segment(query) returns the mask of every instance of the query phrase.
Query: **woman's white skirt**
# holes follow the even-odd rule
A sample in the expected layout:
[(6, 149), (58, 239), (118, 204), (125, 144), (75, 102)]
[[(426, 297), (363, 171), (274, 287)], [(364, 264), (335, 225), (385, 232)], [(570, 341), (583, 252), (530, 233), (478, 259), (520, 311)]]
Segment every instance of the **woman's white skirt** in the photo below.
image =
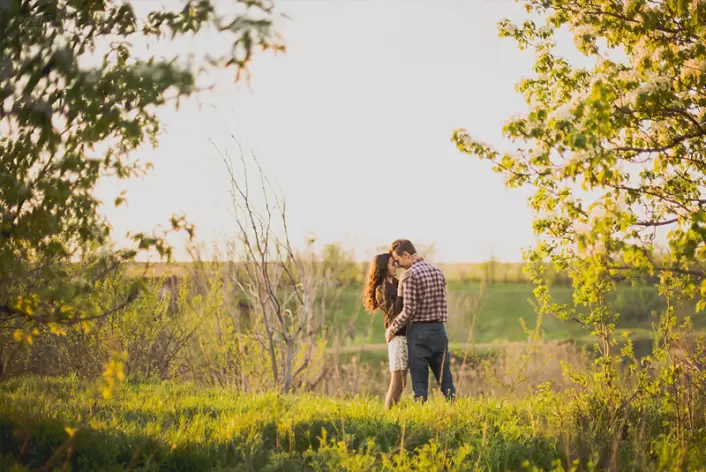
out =
[(405, 370), (408, 368), (408, 349), (406, 336), (401, 336), (394, 336), (388, 344), (388, 353), (390, 372)]

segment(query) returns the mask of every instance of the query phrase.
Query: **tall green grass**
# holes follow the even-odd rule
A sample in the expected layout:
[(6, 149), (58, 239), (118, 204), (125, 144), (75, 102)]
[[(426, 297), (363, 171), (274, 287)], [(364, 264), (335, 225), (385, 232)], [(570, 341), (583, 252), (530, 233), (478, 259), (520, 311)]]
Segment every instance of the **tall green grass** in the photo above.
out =
[(674, 429), (674, 413), (656, 401), (629, 405), (622, 416), (616, 416), (610, 402), (598, 392), (556, 394), (541, 390), (531, 396), (511, 402), (495, 398), (461, 398), (451, 404), (435, 396), (425, 405), (414, 404), (407, 398), (393, 410), (384, 410), (381, 400), (367, 397), (350, 398), (271, 394), (241, 395), (225, 389), (205, 389), (186, 384), (165, 383), (128, 384), (109, 399), (96, 402), (96, 391), (90, 384), (75, 378), (26, 378), (10, 380), (0, 386), (0, 469), (20, 471), (38, 469), (115, 471), (119, 470), (236, 471), (348, 470), (352, 471), (467, 470), (597, 470), (611, 467), (615, 470), (700, 470), (706, 462), (705, 436), (703, 404), (694, 413), (695, 422), (687, 440)]

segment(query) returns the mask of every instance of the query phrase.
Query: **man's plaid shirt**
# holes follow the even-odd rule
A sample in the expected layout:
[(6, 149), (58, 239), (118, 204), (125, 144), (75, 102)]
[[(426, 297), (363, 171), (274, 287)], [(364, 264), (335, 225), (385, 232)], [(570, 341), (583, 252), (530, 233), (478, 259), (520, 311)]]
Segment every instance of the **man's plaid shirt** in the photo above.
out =
[(446, 322), (448, 318), (448, 312), (446, 294), (446, 280), (441, 270), (418, 257), (408, 270), (409, 274), (403, 282), (403, 308), (390, 326), (389, 331), (394, 334), (403, 326), (416, 322)]

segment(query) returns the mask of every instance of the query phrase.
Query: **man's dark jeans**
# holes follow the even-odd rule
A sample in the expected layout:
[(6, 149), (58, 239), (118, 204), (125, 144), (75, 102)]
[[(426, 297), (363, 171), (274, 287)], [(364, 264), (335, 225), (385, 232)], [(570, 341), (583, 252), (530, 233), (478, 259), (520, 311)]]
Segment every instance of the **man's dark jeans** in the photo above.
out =
[(450, 361), (448, 353), (448, 337), (444, 325), (440, 323), (419, 323), (407, 325), (407, 335), (409, 366), (415, 400), (421, 399), (426, 402), (428, 395), (428, 371), (430, 367), (441, 387), (442, 393), (449, 399), (454, 398), (456, 393), (450, 369)]

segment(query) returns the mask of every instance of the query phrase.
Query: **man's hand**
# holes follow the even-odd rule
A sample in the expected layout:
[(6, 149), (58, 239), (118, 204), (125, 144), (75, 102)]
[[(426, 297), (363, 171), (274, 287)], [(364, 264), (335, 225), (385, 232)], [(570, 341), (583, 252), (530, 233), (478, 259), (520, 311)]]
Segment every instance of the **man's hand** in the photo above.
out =
[(401, 283), (407, 280), (411, 275), (411, 271), (408, 269), (406, 269), (402, 274), (400, 279), (400, 283)]
[(409, 270), (405, 270), (402, 275), (399, 281), (398, 286), (397, 293), (398, 297), (403, 295), (403, 283), (408, 280), (410, 276), (410, 272)]
[(388, 328), (385, 333), (386, 343), (389, 343), (394, 336), (395, 334)]

